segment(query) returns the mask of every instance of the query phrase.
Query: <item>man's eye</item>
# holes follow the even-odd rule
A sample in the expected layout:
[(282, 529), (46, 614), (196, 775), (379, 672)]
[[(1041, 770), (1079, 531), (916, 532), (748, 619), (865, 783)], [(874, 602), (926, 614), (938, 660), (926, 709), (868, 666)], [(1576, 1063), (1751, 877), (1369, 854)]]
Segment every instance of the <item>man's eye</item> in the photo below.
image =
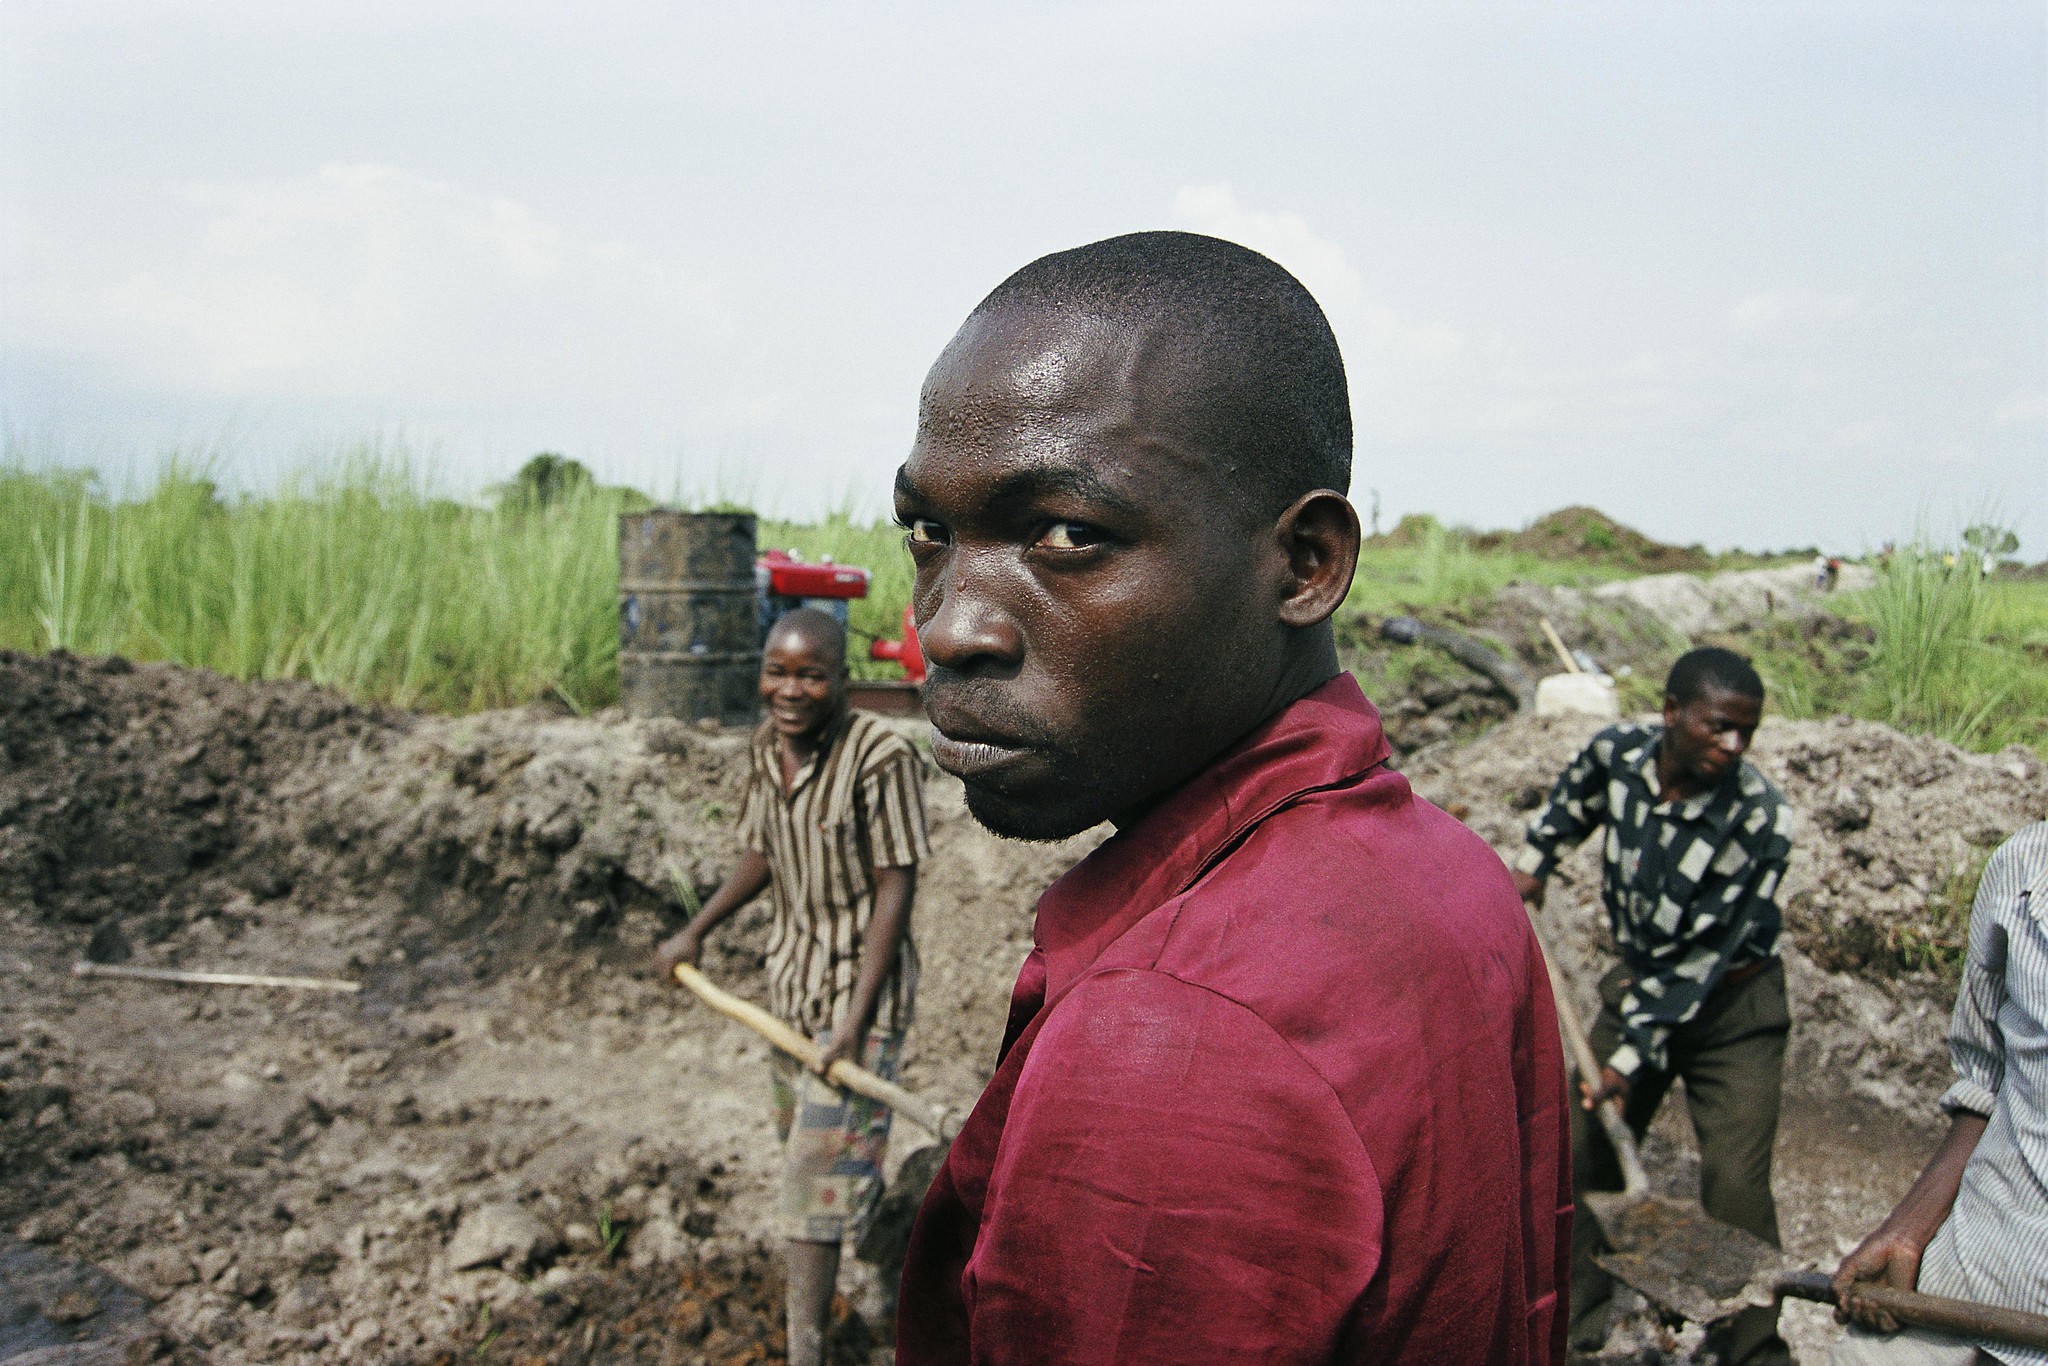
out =
[(944, 528), (938, 523), (926, 518), (910, 518), (905, 522), (906, 540), (913, 546), (942, 544), (944, 539)]
[(1040, 538), (1039, 543), (1042, 547), (1057, 550), (1076, 550), (1091, 547), (1100, 540), (1100, 535), (1093, 528), (1081, 523), (1064, 521), (1052, 524)]

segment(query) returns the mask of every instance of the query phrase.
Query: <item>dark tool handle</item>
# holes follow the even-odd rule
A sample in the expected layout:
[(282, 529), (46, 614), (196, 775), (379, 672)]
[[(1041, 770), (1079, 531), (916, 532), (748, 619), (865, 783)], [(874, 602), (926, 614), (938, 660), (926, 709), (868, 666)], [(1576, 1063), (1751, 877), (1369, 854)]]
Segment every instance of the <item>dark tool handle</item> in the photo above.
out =
[[(1857, 1290), (1857, 1299), (1890, 1315), (1901, 1324), (1937, 1330), (1953, 1335), (2048, 1350), (2048, 1317), (2015, 1309), (1865, 1284)], [(1829, 1276), (1819, 1272), (1803, 1272), (1784, 1275), (1776, 1283), (1776, 1296), (1798, 1298), (1833, 1305), (1839, 1302)]]

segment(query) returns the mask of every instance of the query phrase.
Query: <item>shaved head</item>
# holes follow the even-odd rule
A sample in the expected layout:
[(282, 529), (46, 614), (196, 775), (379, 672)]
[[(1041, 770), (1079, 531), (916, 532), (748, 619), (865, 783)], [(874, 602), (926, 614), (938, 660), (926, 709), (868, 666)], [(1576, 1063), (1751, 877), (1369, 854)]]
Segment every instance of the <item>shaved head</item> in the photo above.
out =
[(816, 659), (842, 673), (846, 666), (846, 631), (834, 616), (817, 608), (804, 607), (795, 609), (779, 617), (772, 626), (764, 646), (765, 650), (798, 643)]
[(1005, 279), (972, 313), (969, 321), (1036, 312), (1058, 322), (1104, 327), (1121, 338), (1128, 364), (1145, 372), (1142, 389), (1157, 405), (1143, 417), (1207, 456), (1249, 499), (1251, 512), (1269, 517), (1311, 489), (1349, 490), (1353, 437), (1347, 382), (1336, 341), (1323, 312), (1300, 282), (1269, 258), (1237, 244), (1193, 233), (1157, 231), (1125, 235), (1042, 257)]
[(1271, 716), (1340, 671), (1330, 623), (1355, 569), (1360, 527), (1348, 500), (1352, 427), (1341, 361), (1326, 319), (1302, 286), (1272, 261), (1226, 241), (1182, 233), (1142, 233), (1047, 256), (1009, 277), (975, 308), (931, 370), (921, 395), (917, 438), (896, 482), (896, 513), (917, 568), (912, 607), (929, 670), (924, 696), (938, 765), (963, 779), (973, 814), (1000, 834), (1059, 839), (1100, 821), (1133, 819)]

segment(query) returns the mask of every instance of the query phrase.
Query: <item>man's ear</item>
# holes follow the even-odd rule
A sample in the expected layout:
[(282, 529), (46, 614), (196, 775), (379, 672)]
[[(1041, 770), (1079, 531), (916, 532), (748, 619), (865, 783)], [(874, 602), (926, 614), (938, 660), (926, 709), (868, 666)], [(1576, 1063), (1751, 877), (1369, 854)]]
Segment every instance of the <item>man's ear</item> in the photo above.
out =
[(1352, 582), (1361, 545), (1361, 527), (1356, 511), (1343, 495), (1326, 489), (1308, 492), (1289, 506), (1275, 524), (1275, 536), (1287, 563), (1278, 616), (1284, 625), (1297, 628), (1315, 626), (1328, 619), (1342, 603)]

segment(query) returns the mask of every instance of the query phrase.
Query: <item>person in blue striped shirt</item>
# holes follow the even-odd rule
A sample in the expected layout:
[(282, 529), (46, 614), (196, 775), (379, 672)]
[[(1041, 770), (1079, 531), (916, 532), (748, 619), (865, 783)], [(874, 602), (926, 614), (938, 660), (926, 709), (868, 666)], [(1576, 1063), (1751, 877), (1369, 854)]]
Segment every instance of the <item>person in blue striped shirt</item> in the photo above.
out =
[(1950, 1132), (1907, 1195), (1874, 1232), (1840, 1264), (1833, 1281), (1852, 1329), (1832, 1353), (1833, 1366), (1964, 1366), (1989, 1359), (2010, 1366), (2048, 1366), (2048, 1351), (1958, 1339), (1917, 1329), (1901, 1332), (1888, 1315), (1857, 1299), (1857, 1287), (1875, 1284), (2048, 1314), (2048, 821), (2017, 831), (1989, 859), (1973, 904), (1966, 961), (1948, 1038), (1957, 1079), (1939, 1102), (1950, 1118)]

